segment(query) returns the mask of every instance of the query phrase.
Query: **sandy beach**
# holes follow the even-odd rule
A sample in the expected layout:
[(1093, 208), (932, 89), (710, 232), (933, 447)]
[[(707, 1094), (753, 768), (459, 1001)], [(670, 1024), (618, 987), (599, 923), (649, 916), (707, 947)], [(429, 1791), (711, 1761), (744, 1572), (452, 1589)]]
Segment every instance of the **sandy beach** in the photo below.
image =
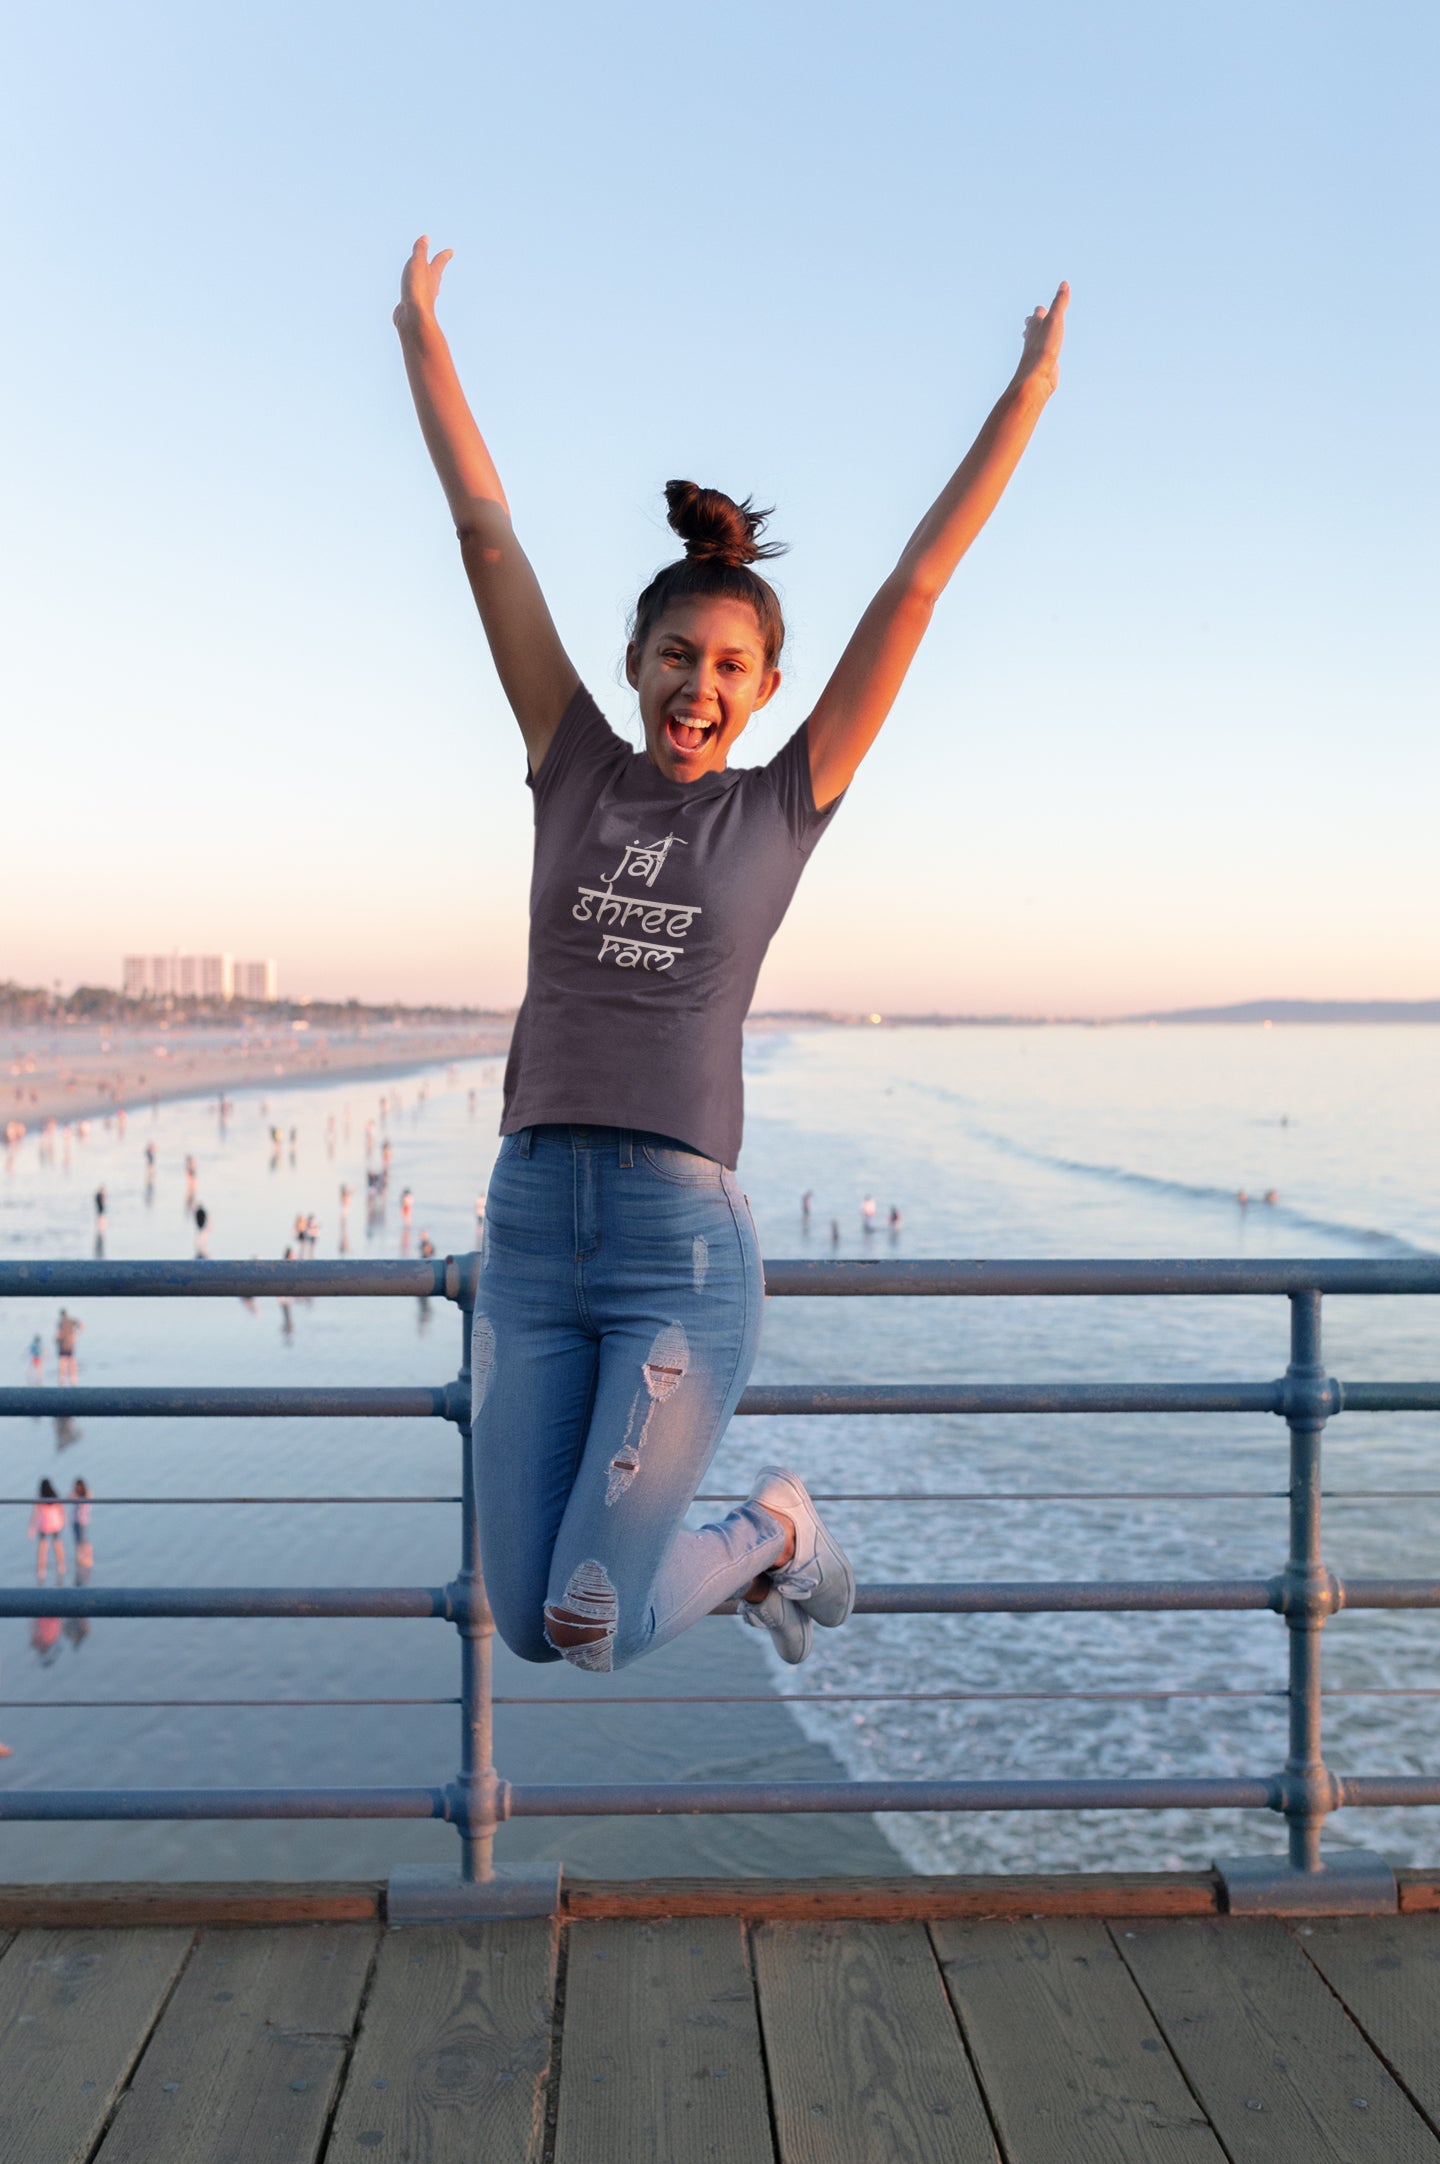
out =
[(95, 1023), (64, 1020), (40, 1027), (0, 1029), (0, 1130), (22, 1126), (28, 1132), (41, 1131), (49, 1121), (89, 1120), (176, 1098), (226, 1094), (282, 1081), (288, 1086), (344, 1077), (382, 1076), (467, 1058), (502, 1056), (508, 1048), (511, 1023), (502, 1017), (463, 1025), (362, 1022), (351, 1027), (290, 1022), (289, 1017), (270, 1026), (261, 1023), (201, 1025), (158, 1019), (150, 1029), (106, 1028)]

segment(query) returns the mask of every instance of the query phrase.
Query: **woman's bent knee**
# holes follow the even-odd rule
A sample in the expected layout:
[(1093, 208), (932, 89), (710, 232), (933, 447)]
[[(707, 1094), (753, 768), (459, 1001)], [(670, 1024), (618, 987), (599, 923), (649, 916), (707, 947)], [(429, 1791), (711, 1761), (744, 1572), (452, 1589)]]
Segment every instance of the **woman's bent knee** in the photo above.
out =
[(498, 1634), (509, 1651), (528, 1663), (541, 1664), (552, 1663), (560, 1657), (558, 1651), (549, 1641), (538, 1617), (524, 1619), (508, 1618), (498, 1611), (495, 1615), (495, 1626)]
[(547, 1602), (544, 1611), (545, 1638), (559, 1656), (578, 1668), (595, 1672), (610, 1672), (615, 1665), (614, 1654), (619, 1618), (618, 1593), (608, 1573), (598, 1560), (590, 1559), (579, 1564), (571, 1574), (559, 1599)]

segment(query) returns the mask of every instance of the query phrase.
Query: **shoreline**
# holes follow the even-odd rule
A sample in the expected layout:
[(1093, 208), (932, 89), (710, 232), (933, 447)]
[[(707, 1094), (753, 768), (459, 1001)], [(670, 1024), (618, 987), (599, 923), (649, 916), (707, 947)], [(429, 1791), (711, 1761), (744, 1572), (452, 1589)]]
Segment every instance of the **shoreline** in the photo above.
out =
[(23, 1127), (23, 1134), (6, 1133), (12, 1145), (42, 1134), (51, 1121), (60, 1126), (133, 1115), (161, 1103), (383, 1079), (467, 1060), (504, 1058), (510, 1042), (511, 1025), (504, 1023), (464, 1031), (418, 1030), (387, 1046), (370, 1038), (341, 1040), (317, 1031), (313, 1043), (273, 1042), (241, 1051), (238, 1040), (220, 1046), (208, 1041), (211, 1032), (170, 1031), (163, 1057), (182, 1054), (185, 1065), (162, 1066), (150, 1032), (146, 1047), (109, 1038), (55, 1049), (53, 1031), (11, 1032), (0, 1037), (0, 1127)]

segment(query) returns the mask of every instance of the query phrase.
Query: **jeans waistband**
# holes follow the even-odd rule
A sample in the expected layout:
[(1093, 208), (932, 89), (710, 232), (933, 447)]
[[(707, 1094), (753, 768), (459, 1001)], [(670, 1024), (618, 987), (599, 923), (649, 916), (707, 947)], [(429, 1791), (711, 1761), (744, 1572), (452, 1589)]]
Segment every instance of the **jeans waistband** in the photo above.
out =
[(531, 1156), (535, 1137), (548, 1134), (564, 1139), (570, 1146), (603, 1150), (615, 1149), (619, 1166), (624, 1169), (632, 1168), (634, 1159), (634, 1131), (622, 1128), (576, 1125), (551, 1125), (518, 1129), (519, 1154), (527, 1158)]

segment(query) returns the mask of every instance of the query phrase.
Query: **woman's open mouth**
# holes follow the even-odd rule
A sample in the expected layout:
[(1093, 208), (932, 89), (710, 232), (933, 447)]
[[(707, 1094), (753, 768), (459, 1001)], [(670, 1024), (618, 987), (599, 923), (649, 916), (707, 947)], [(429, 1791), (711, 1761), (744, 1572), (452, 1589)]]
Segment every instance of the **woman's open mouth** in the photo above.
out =
[(665, 717), (665, 732), (673, 748), (683, 754), (692, 755), (702, 750), (715, 734), (718, 724), (699, 717), (670, 714)]

